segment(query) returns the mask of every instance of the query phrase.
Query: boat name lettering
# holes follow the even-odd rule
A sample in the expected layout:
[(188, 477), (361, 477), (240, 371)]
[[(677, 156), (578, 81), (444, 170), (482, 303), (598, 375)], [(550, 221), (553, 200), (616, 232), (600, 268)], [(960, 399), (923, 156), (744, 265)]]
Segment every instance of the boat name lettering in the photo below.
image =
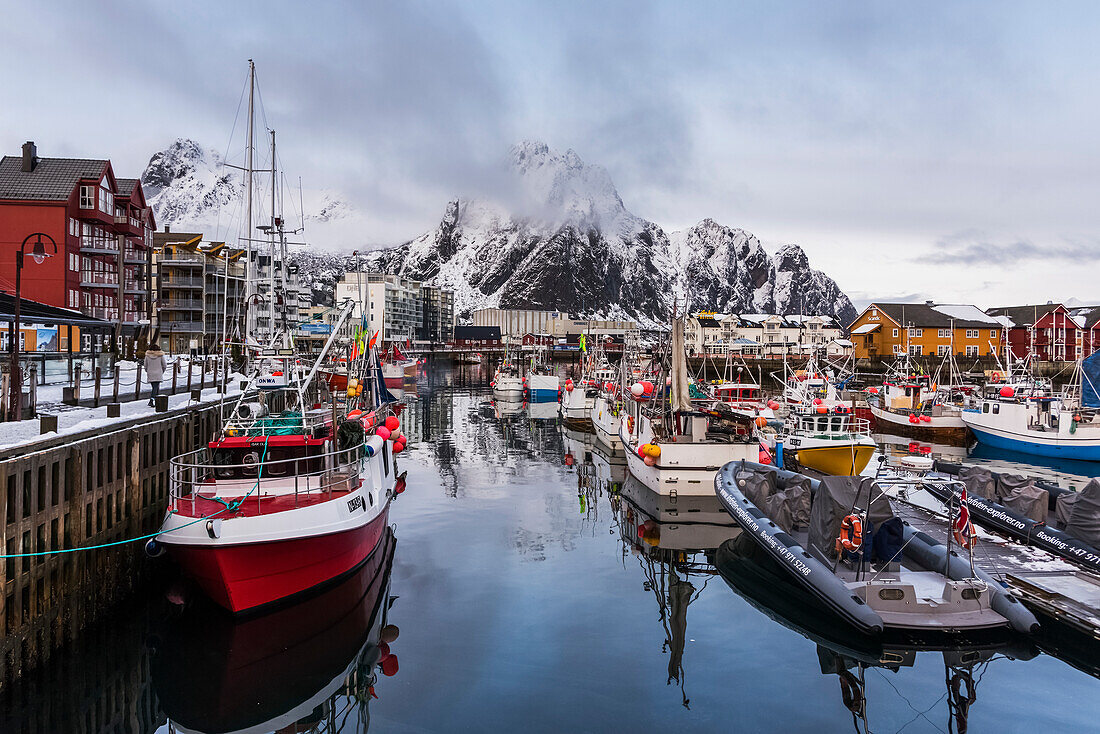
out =
[(365, 509), (363, 497), (361, 496), (357, 496), (347, 501), (349, 512), (353, 512), (360, 509)]
[(793, 567), (796, 571), (804, 576), (809, 576), (811, 569), (804, 563), (787, 547), (758, 525), (754, 517), (738, 504), (735, 499), (728, 494), (725, 489), (719, 489), (729, 501), (729, 505), (733, 507), (735, 518), (744, 529), (756, 534), (785, 561)]
[(974, 497), (967, 497), (967, 504), (981, 510), (989, 516), (999, 520), (1019, 530), (1023, 531), (1027, 529), (1026, 523), (1011, 516), (1004, 511), (996, 509), (989, 504), (978, 498)]

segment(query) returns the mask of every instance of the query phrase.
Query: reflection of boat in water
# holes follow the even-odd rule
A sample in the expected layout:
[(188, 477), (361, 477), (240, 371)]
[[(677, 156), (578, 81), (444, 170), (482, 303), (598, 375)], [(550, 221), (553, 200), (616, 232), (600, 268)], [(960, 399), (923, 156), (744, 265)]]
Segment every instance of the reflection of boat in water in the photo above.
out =
[(559, 408), (557, 402), (545, 401), (533, 402), (527, 404), (527, 413), (529, 418), (536, 420), (555, 420), (558, 418)]
[(396, 628), (387, 626), (389, 580), (396, 541), (387, 529), (380, 549), (356, 572), (328, 590), (298, 604), (261, 616), (241, 621), (210, 605), (190, 610), (167, 630), (152, 659), (152, 677), (157, 696), (175, 731), (238, 734), (277, 731), (311, 731), (310, 726), (320, 725), (340, 707), (359, 707), (364, 723), (378, 663), (386, 674), (396, 673), (397, 661), (389, 652), (389, 643), (396, 639)]
[(524, 403), (520, 400), (497, 399), (493, 402), (494, 416), (500, 419), (516, 417), (522, 414), (524, 409)]
[(645, 519), (640, 523), (643, 527), (641, 539), (652, 548), (685, 553), (713, 550), (726, 540), (739, 534), (741, 530), (722, 506), (716, 495), (686, 495), (673, 498), (653, 491), (632, 475), (628, 475), (622, 486), (622, 495)]
[(595, 441), (591, 455), (591, 459), (595, 478), (601, 487), (609, 492), (616, 492), (620, 491), (628, 475), (625, 456), (619, 451), (610, 450), (600, 442)]
[(590, 463), (594, 444), (594, 438), (593, 434), (571, 428), (562, 423), (562, 439), (566, 464), (571, 466), (576, 463)]
[(883, 668), (895, 671), (914, 666), (919, 653), (942, 652), (945, 670), (947, 713), (951, 720), (947, 731), (965, 732), (969, 708), (976, 702), (976, 682), (981, 678), (978, 668), (987, 664), (997, 655), (1027, 661), (1037, 654), (1033, 646), (1022, 639), (981, 633), (962, 639), (923, 638), (911, 631), (901, 631), (885, 636), (869, 637), (842, 623), (805, 590), (790, 581), (786, 572), (749, 537), (744, 534), (723, 544), (715, 554), (715, 568), (733, 591), (771, 619), (817, 644), (818, 661), (823, 675), (837, 674), (844, 704), (852, 714), (857, 730), (869, 731), (864, 673), (867, 668)]
[(622, 492), (612, 502), (624, 548), (637, 557), (646, 579), (646, 588), (655, 595), (669, 655), (666, 683), (676, 681), (681, 689), (683, 706), (690, 707), (685, 688), (685, 673), (683, 660), (686, 638), (688, 608), (696, 597), (697, 586), (692, 580), (702, 578), (702, 586), (715, 573), (706, 555), (716, 546), (741, 532), (730, 516), (721, 510), (715, 496), (688, 496), (674, 498), (654, 492), (631, 474), (623, 484)]

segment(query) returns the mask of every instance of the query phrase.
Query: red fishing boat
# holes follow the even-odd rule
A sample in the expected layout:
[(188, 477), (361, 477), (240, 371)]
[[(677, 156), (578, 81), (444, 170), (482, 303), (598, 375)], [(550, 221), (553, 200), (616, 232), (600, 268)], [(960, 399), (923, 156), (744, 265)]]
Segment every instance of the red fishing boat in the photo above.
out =
[(293, 355), (264, 356), (218, 437), (203, 448), (178, 456), (171, 461), (169, 512), (152, 547), (164, 546), (180, 566), (214, 601), (236, 613), (251, 610), (307, 592), (355, 569), (369, 557), (387, 527), (389, 502), (403, 488), (395, 457), (406, 444), (384, 386), (376, 356), (370, 352), (348, 366), (360, 374), (341, 395), (327, 389), (323, 381), (314, 379), (318, 366), (308, 367)]

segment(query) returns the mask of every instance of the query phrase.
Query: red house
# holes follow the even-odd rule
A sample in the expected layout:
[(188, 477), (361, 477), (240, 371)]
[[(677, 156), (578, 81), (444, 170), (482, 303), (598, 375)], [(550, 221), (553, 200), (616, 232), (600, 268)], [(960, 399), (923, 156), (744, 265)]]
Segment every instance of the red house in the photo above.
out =
[(538, 345), (551, 346), (556, 343), (556, 339), (548, 334), (536, 334), (528, 332), (522, 338), (522, 346), (531, 346)]
[(1085, 337), (1085, 328), (1063, 304), (1049, 304), (992, 308), (985, 311), (990, 316), (1007, 318), (1006, 328), (1010, 347), (1014, 357), (1023, 358), (1030, 352), (1041, 361), (1074, 361), (1084, 355)]
[(116, 179), (109, 159), (38, 158), (34, 142), (25, 143), (21, 156), (4, 156), (0, 164), (0, 287), (14, 293), (17, 249), (28, 234), (43, 232), (56, 240), (58, 252), (39, 264), (26, 260), (22, 273), (22, 295), (46, 304), (79, 310), (87, 315), (117, 323), (120, 333), (133, 333), (150, 312), (148, 281), (154, 219), (137, 179)]
[(1100, 306), (1085, 306), (1072, 309), (1072, 315), (1084, 331), (1083, 344), (1083, 356), (1086, 357), (1100, 350)]

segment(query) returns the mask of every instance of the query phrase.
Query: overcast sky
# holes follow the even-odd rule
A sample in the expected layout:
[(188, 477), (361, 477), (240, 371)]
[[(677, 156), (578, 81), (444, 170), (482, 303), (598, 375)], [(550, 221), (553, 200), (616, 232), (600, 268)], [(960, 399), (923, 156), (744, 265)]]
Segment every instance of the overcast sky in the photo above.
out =
[(282, 162), (311, 186), (338, 189), (366, 215), (365, 241), (390, 244), (435, 226), (448, 198), (485, 191), (509, 145), (525, 138), (540, 139), (608, 168), (628, 209), (671, 230), (707, 217), (755, 232), (769, 248), (795, 241), (855, 299), (913, 294), (983, 305), (1068, 299), (1100, 300), (1100, 52), (1100, 7), (1092, 3), (929, 3), (625, 2), (215, 2), (130, 3), (105, 0), (65, 3), (0, 1), (0, 68), (4, 73), (0, 147), (9, 154), (33, 138), (41, 155), (111, 157), (119, 175), (137, 176), (153, 152), (184, 136), (223, 151), (230, 139), (250, 57), (256, 60), (268, 124), (279, 130)]

